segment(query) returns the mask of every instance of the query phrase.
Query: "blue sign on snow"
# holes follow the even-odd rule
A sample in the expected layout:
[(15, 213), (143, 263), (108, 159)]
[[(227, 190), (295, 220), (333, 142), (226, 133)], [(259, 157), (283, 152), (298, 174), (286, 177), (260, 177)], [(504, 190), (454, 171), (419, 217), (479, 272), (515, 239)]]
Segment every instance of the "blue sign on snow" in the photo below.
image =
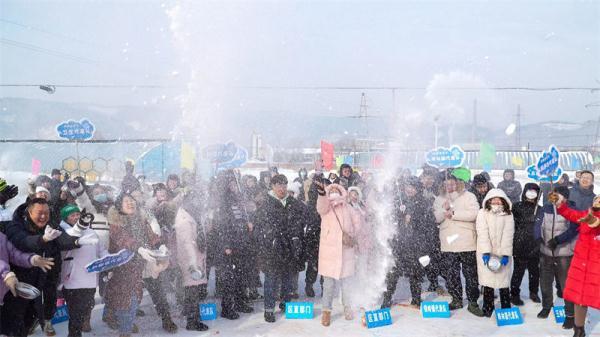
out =
[(536, 165), (537, 170), (541, 175), (548, 176), (552, 175), (558, 168), (559, 164), (559, 156), (560, 154), (557, 148), (553, 145), (551, 145), (548, 151), (544, 151), (538, 161)]
[(554, 306), (553, 308), (553, 312), (555, 319), (556, 323), (562, 324), (565, 320), (566, 316), (565, 311), (565, 307), (563, 306)]
[(458, 145), (454, 145), (450, 148), (439, 147), (430, 151), (426, 155), (426, 160), (427, 164), (433, 166), (437, 168), (447, 168), (458, 167), (462, 165), (465, 158), (465, 152)]
[(133, 257), (134, 253), (126, 249), (121, 249), (118, 253), (114, 254), (110, 254), (103, 257), (92, 262), (86, 266), (87, 273), (96, 273), (106, 271), (124, 264), (130, 261)]
[(523, 318), (518, 307), (512, 307), (514, 308), (500, 309), (495, 309), (495, 313), (497, 324), (497, 326), (516, 325), (523, 324)]
[(201, 319), (202, 321), (215, 320), (217, 319), (217, 305), (214, 303), (208, 303), (206, 304), (200, 304), (200, 311)]
[(368, 311), (365, 313), (367, 328), (371, 329), (372, 328), (380, 327), (385, 326), (393, 324), (392, 323), (391, 313), (389, 308), (379, 309), (381, 310)]
[(83, 119), (78, 122), (71, 120), (62, 123), (57, 125), (56, 129), (59, 137), (71, 140), (85, 140), (90, 139), (93, 137), (95, 129), (94, 125), (87, 119)]
[(451, 314), (448, 302), (421, 302), (421, 313), (424, 318), (450, 318)]
[(67, 306), (66, 304), (62, 304), (62, 305), (56, 308), (56, 312), (51, 320), (51, 322), (53, 325), (64, 322), (69, 320), (68, 309), (67, 311)]
[(314, 315), (314, 304), (311, 302), (286, 302), (285, 315), (286, 319), (313, 319)]
[(532, 165), (528, 167), (527, 168), (528, 177), (539, 182), (557, 182), (560, 178), (563, 172), (562, 168), (560, 167), (553, 173), (551, 177), (542, 175), (538, 172), (537, 167), (536, 165)]

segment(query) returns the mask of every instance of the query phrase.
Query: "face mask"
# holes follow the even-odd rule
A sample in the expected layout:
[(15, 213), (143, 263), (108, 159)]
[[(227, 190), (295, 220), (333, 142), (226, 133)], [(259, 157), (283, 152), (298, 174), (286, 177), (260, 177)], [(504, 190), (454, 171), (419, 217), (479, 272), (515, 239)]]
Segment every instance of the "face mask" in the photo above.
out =
[(504, 206), (502, 205), (491, 205), (491, 212), (495, 214), (498, 214), (503, 212), (504, 210)]
[(103, 193), (104, 194), (99, 194), (94, 196), (94, 200), (100, 203), (104, 203), (108, 201), (108, 199), (107, 195)]
[(537, 191), (533, 190), (528, 190), (527, 192), (526, 190), (525, 197), (528, 199), (532, 200), (536, 199), (538, 195)]

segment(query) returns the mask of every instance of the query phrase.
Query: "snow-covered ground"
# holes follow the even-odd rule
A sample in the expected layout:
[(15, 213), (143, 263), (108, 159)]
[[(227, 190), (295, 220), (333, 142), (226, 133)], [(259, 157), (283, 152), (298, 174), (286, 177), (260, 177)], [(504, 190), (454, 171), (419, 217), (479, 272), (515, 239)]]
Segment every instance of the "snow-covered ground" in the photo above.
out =
[[(528, 299), (527, 274), (523, 282), (521, 295), (526, 304), (521, 309), (525, 324), (516, 326), (497, 327), (495, 318), (478, 318), (469, 313), (466, 308), (454, 311), (450, 319), (424, 319), (418, 310), (404, 306), (410, 297), (407, 279), (401, 279), (394, 300), (401, 305), (394, 305), (391, 311), (393, 322), (391, 326), (372, 329), (362, 327), (357, 313), (355, 319), (351, 321), (344, 320), (342, 306), (338, 300), (334, 301), (334, 307), (331, 326), (326, 328), (320, 324), (320, 286), (316, 286), (317, 297), (311, 300), (315, 303), (315, 317), (311, 320), (286, 320), (280, 311), (277, 315), (277, 322), (273, 324), (266, 323), (263, 318), (263, 301), (254, 302), (255, 314), (241, 314), (240, 320), (230, 321), (219, 317), (216, 321), (204, 322), (211, 328), (205, 332), (191, 332), (185, 330), (185, 319), (180, 312), (181, 308), (175, 305), (174, 296), (169, 295), (174, 322), (179, 325), (179, 332), (173, 336), (212, 336), (237, 337), (322, 336), (350, 337), (357, 336), (375, 336), (379, 337), (390, 336), (431, 337), (435, 336), (462, 337), (504, 336), (509, 337), (532, 336), (539, 337), (571, 337), (574, 332), (562, 329), (560, 324), (555, 323), (553, 313), (546, 320), (535, 317), (541, 308), (541, 304), (535, 304)], [(147, 316), (137, 318), (137, 323), (140, 328), (139, 336), (169, 336), (161, 327), (161, 321), (157, 316), (149, 296), (145, 295), (141, 307)], [(118, 336), (117, 332), (109, 329), (101, 320), (103, 304), (97, 304), (92, 315), (92, 332), (83, 336)], [(590, 310), (586, 329), (589, 336), (600, 336), (600, 311)], [(433, 293), (423, 293), (424, 300), (451, 301), (449, 296), (438, 296)], [(67, 336), (67, 322), (55, 325), (58, 336)], [(214, 277), (209, 288), (209, 297), (206, 302), (221, 303), (214, 298)], [(304, 296), (303, 273), (300, 277), (300, 301), (309, 301)], [(562, 299), (555, 298), (555, 305), (563, 305)], [(45, 336), (38, 328), (34, 336)], [(423, 285), (425, 290), (427, 286), (426, 280)]]

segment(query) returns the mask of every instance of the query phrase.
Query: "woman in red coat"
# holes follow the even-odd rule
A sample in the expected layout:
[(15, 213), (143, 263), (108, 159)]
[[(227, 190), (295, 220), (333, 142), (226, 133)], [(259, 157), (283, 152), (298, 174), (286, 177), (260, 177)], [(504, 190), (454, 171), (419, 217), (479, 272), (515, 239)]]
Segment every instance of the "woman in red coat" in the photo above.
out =
[(579, 237), (576, 243), (573, 257), (568, 274), (565, 288), (563, 294), (565, 300), (569, 300), (575, 304), (575, 327), (574, 337), (585, 337), (585, 332), (584, 325), (588, 306), (596, 309), (600, 309), (600, 196), (595, 196), (591, 210), (580, 211), (569, 208), (562, 195), (555, 193), (551, 193), (549, 200), (557, 205), (557, 209), (558, 213), (568, 220), (579, 224)]

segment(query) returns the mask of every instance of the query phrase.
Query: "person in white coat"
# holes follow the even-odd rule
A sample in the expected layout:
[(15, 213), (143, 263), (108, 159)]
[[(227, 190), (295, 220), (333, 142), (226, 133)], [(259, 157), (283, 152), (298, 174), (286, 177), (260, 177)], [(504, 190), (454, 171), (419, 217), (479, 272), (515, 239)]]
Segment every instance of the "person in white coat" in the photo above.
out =
[(433, 207), (436, 221), (439, 225), (440, 246), (445, 266), (444, 271), (448, 291), (453, 301), (449, 304), (450, 310), (455, 310), (463, 307), (463, 289), (461, 277), (461, 270), (465, 280), (465, 290), (469, 304), (468, 311), (479, 317), (484, 315), (477, 303), (480, 294), (477, 280), (476, 243), (477, 236), (475, 222), (480, 207), (474, 194), (465, 189), (465, 184), (470, 178), (470, 170), (463, 168), (456, 168), (447, 175), (444, 184), (444, 191), (435, 199)]
[(108, 254), (106, 247), (100, 241), (98, 235), (89, 226), (93, 218), (84, 213), (85, 219), (80, 219), (82, 214), (76, 205), (70, 204), (61, 209), (61, 220), (60, 227), (68, 234), (74, 237), (79, 237), (78, 241), (81, 247), (77, 249), (62, 252), (62, 258), (61, 281), (58, 288), (62, 289), (69, 314), (68, 337), (81, 337), (83, 332), (91, 332), (90, 322), (91, 312), (95, 304), (94, 296), (98, 285), (98, 273), (87, 273), (86, 266), (90, 263)]
[(483, 312), (485, 316), (491, 317), (494, 307), (494, 289), (500, 289), (500, 295), (501, 309), (510, 308), (510, 283), (513, 263), (512, 256), (513, 250), (514, 220), (511, 212), (512, 204), (505, 192), (499, 189), (493, 189), (488, 192), (482, 203), (483, 208), (479, 211), (476, 222), (477, 234), (477, 264), (479, 284), (483, 287)]

